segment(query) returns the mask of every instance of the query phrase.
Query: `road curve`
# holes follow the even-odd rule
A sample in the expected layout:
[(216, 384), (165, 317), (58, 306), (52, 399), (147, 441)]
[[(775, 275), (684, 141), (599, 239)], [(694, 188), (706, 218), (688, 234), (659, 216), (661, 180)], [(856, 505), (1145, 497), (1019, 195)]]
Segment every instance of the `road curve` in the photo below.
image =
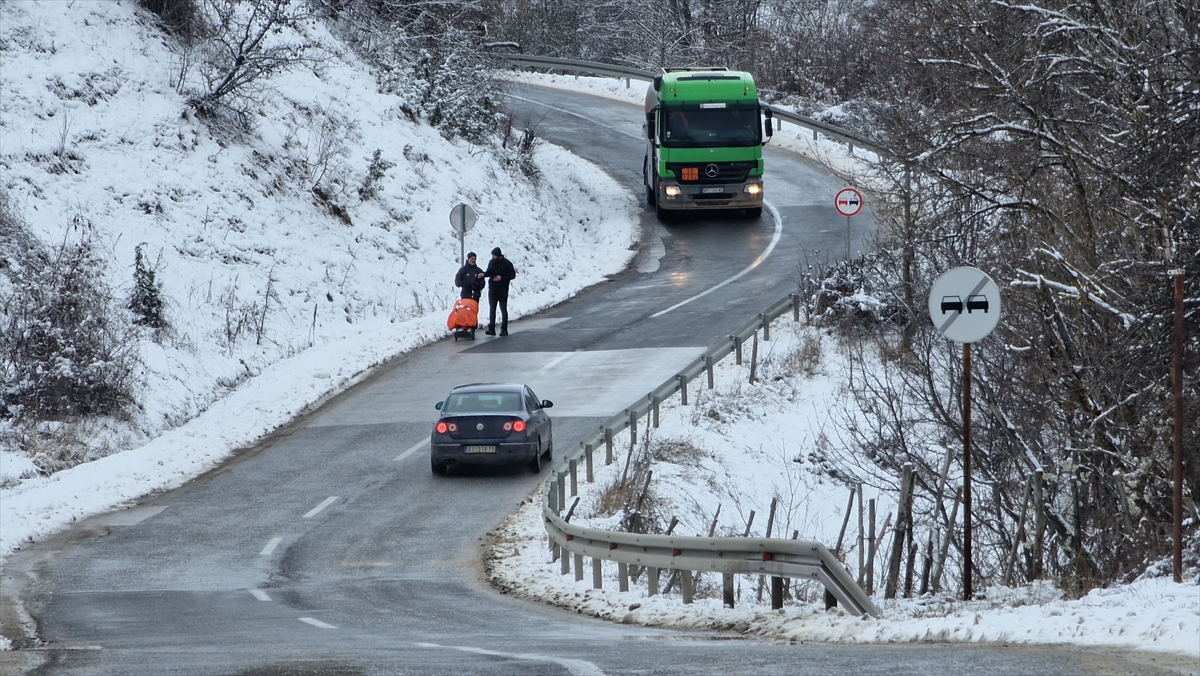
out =
[[(3, 576), (23, 583), (23, 607), (37, 623), (37, 646), (0, 655), (0, 666), (34, 674), (255, 674), (570, 674), (869, 674), (873, 673), (1082, 674), (1119, 673), (1120, 663), (1073, 651), (917, 646), (859, 647), (781, 644), (712, 633), (679, 632), (609, 623), (504, 596), (481, 580), (480, 549), (483, 537), (535, 489), (541, 478), (522, 469), (431, 476), (425, 446), (436, 402), (452, 384), (475, 380), (526, 380), (541, 397), (555, 400), (555, 445), (574, 446), (596, 426), (691, 360), (710, 339), (726, 334), (791, 289), (806, 258), (844, 247), (844, 220), (835, 215), (831, 197), (841, 182), (797, 157), (769, 153), (768, 212), (761, 219), (709, 218), (660, 224), (648, 213), (642, 218), (643, 247), (630, 269), (537, 316), (516, 321), (508, 338), (456, 343), (449, 339), (395, 359), (364, 382), (229, 462), (176, 490), (150, 497), (131, 509), (95, 517), (9, 557)], [(640, 110), (633, 106), (529, 87), (514, 89), (513, 109), (537, 118), (539, 134), (602, 166), (640, 200)]]

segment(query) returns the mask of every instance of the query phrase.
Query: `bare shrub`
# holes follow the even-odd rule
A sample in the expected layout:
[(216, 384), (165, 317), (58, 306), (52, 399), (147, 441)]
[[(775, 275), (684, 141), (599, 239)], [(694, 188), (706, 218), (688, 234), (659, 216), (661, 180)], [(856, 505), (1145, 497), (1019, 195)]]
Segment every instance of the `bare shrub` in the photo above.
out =
[(0, 272), (8, 283), (0, 288), (0, 406), (11, 415), (49, 418), (69, 416), (120, 415), (132, 405), (137, 356), (129, 317), (119, 305), (103, 277), (105, 264), (88, 222), (77, 217), (72, 232), (57, 248), (47, 248), (30, 236), (6, 207), (3, 228), (12, 235)]

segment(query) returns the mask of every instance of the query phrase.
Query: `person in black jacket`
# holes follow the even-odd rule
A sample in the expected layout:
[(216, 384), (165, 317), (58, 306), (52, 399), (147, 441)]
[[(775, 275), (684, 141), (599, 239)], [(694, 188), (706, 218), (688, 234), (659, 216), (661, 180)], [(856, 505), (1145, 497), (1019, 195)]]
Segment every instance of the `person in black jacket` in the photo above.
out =
[(465, 299), (469, 298), (479, 302), (485, 283), (485, 276), (483, 270), (476, 265), (477, 256), (473, 251), (466, 255), (466, 262), (457, 272), (455, 278), (455, 286), (461, 288), (461, 298)]
[(516, 277), (516, 272), (512, 263), (503, 256), (500, 248), (496, 247), (491, 251), (492, 257), (487, 269), (484, 274), (488, 281), (489, 305), (489, 322), (485, 335), (496, 335), (495, 330), (496, 309), (499, 304), (502, 319), (501, 323), (500, 336), (508, 335), (507, 327), (508, 321), (507, 301), (510, 281)]

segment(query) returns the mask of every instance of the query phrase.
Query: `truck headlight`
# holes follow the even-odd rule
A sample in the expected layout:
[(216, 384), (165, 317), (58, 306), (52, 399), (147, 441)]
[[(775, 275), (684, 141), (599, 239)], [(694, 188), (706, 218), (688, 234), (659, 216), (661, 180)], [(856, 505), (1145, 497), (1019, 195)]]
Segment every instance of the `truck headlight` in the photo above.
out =
[(762, 184), (749, 184), (746, 189), (747, 193), (754, 196), (760, 195), (762, 192)]
[(665, 193), (667, 197), (672, 198), (678, 197), (681, 193), (680, 187), (676, 186), (665, 186)]

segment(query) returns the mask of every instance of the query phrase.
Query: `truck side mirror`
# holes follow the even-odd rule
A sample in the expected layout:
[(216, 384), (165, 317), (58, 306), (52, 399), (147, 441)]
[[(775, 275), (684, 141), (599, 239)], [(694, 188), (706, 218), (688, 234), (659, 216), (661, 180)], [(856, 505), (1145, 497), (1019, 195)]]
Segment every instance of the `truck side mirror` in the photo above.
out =
[(773, 111), (768, 107), (764, 107), (764, 134), (769, 140), (773, 135)]
[(654, 77), (653, 82), (653, 87), (654, 91), (660, 91), (662, 83), (662, 77), (663, 76), (659, 75)]
[(656, 115), (653, 111), (646, 114), (646, 123), (645, 128), (647, 139), (652, 140), (656, 137)]

